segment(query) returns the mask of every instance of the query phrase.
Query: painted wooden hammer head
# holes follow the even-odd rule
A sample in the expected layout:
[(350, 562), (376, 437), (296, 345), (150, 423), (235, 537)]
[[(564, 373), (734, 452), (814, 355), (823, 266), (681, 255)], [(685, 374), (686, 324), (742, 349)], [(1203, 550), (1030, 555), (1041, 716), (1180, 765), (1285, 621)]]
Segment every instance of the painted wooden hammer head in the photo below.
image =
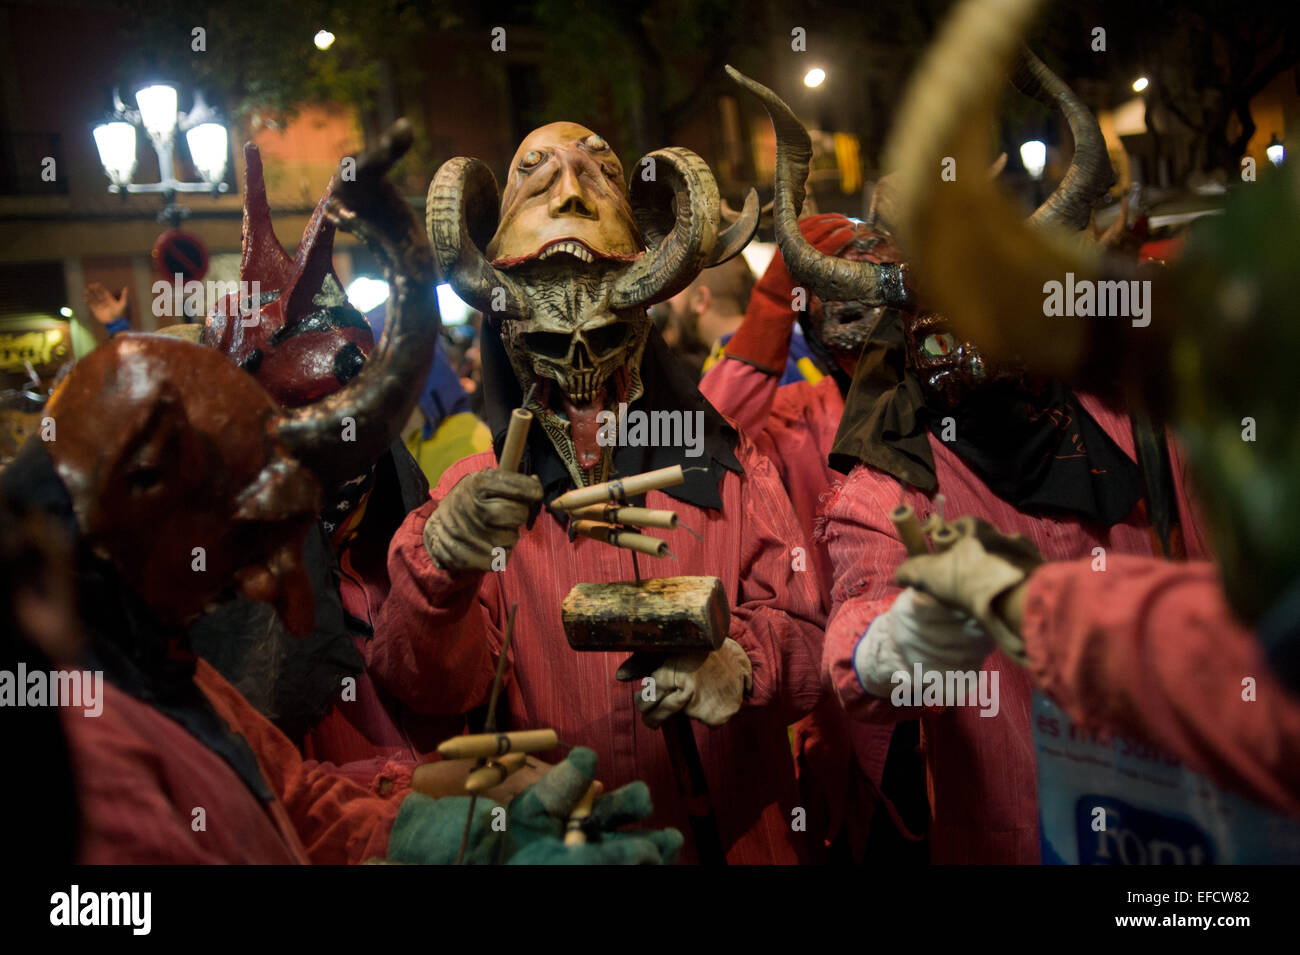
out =
[(729, 609), (721, 580), (707, 576), (681, 576), (633, 582), (581, 583), (574, 586), (562, 603), (562, 619), (569, 646), (578, 651), (648, 652), (669, 654), (712, 651), (720, 648), (728, 635)]

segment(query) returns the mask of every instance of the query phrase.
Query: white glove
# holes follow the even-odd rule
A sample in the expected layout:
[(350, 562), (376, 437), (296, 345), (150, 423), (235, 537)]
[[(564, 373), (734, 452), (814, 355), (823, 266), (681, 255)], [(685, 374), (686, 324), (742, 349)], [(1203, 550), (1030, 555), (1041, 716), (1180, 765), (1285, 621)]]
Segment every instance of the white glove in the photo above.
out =
[(643, 721), (652, 728), (657, 727), (678, 711), (684, 709), (687, 715), (710, 726), (721, 726), (738, 711), (746, 694), (752, 690), (752, 664), (745, 652), (735, 640), (727, 638), (719, 650), (708, 653), (684, 654), (670, 657), (649, 675), (654, 684), (642, 684), (636, 695), (636, 705), (643, 715)]
[(888, 698), (901, 680), (895, 682), (892, 676), (899, 671), (905, 672), (909, 684), (913, 679), (915, 663), (920, 663), (923, 671), (978, 670), (987, 656), (996, 647), (993, 639), (973, 617), (948, 607), (929, 595), (908, 587), (895, 601), (892, 607), (873, 621), (855, 649), (854, 667), (865, 689), (874, 696)]

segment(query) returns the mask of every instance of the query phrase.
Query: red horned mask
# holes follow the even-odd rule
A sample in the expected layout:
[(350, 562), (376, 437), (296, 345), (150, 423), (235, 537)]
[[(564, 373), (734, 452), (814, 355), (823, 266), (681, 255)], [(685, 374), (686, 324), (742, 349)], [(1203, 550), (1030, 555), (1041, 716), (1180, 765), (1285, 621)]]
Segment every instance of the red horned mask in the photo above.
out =
[(335, 188), (333, 179), (311, 217), (293, 258), (285, 252), (273, 230), (259, 149), (251, 143), (245, 146), (246, 182), (239, 292), (220, 301), (206, 321), (200, 342), (219, 349), (254, 376), (281, 405), (292, 408), (310, 404), (336, 391), (356, 375), (374, 346), (373, 333), (365, 318), (348, 301), (331, 265), (334, 227), (325, 216), (326, 203)]

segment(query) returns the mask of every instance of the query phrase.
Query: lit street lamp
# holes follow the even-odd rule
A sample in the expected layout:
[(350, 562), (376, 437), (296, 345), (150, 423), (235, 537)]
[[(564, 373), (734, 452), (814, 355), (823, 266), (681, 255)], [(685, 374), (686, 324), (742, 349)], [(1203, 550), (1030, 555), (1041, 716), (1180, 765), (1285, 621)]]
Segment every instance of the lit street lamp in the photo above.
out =
[(1283, 163), (1285, 156), (1285, 149), (1284, 145), (1278, 138), (1275, 132), (1271, 137), (1270, 141), (1266, 148), (1266, 154), (1268, 159), (1275, 167), (1279, 166)]
[(1032, 179), (1037, 180), (1041, 179), (1045, 168), (1046, 152), (1045, 144), (1038, 140), (1030, 140), (1020, 145), (1020, 154), (1023, 166)]
[[(95, 127), (93, 133), (102, 167), (110, 181), (109, 191), (125, 198), (128, 193), (161, 193), (165, 204), (159, 219), (177, 228), (186, 211), (174, 202), (178, 192), (209, 192), (215, 197), (229, 189), (224, 181), (228, 158), (228, 132), (215, 111), (205, 104), (200, 93), (196, 93), (193, 109), (186, 113), (179, 112), (177, 90), (169, 85), (157, 84), (141, 88), (136, 94), (137, 109), (128, 108), (114, 93), (114, 113), (108, 121)], [(158, 183), (135, 183), (131, 181), (136, 168), (136, 134), (138, 127), (146, 132), (157, 156), (160, 178)], [(173, 170), (176, 133), (184, 133), (192, 160), (204, 182), (177, 181)]]

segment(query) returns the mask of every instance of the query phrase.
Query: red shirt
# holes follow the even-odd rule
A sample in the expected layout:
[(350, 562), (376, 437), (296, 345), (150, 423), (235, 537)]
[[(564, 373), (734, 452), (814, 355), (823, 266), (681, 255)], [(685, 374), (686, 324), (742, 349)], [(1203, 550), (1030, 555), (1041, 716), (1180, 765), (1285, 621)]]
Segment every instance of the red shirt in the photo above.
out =
[[(735, 421), (774, 465), (809, 544), (807, 565), (817, 573), (823, 627), (829, 612), (833, 577), (828, 547), (816, 539), (822, 502), (843, 476), (827, 463), (845, 405), (834, 379), (827, 375), (815, 384), (802, 381), (781, 386), (777, 377), (744, 361), (723, 359), (707, 372), (700, 385), (701, 391), (717, 409)], [(827, 802), (827, 837), (833, 839), (846, 815), (850, 820), (853, 844), (863, 849), (873, 805), (854, 792), (859, 804), (848, 805), (850, 749), (861, 769), (879, 790), (893, 728), (848, 720), (823, 671), (825, 694), (813, 712), (795, 727), (794, 743), (806, 792), (818, 791)]]
[[(1193, 769), (1261, 803), (1292, 815), (1300, 815), (1300, 702), (1270, 673), (1257, 637), (1234, 619), (1226, 605), (1215, 567), (1208, 562), (1170, 563), (1162, 560), (1117, 556), (1108, 561), (1105, 574), (1093, 570), (1091, 561), (1048, 564), (1035, 571), (1028, 588), (1022, 627), (1032, 679), (1078, 724), (1152, 742)], [(1247, 692), (1246, 678), (1253, 679), (1253, 695)]]
[(267, 804), (254, 795), (229, 765), (168, 716), (105, 683), (102, 715), (88, 719), (77, 707), (61, 710), (77, 784), (83, 825), (79, 862), (94, 864), (325, 864), (356, 863), (385, 854), (389, 832), (403, 797), (409, 792), (409, 765), (385, 777), (387, 796), (348, 780), (328, 766), (302, 760), (292, 742), (261, 715), (205, 661), (199, 659), (194, 679), (221, 718), (250, 744), (275, 800)]
[[(487, 451), (462, 460), (445, 472), (427, 504), (409, 515), (392, 542), (389, 567), (391, 589), (367, 653), (370, 672), (406, 704), (420, 713), (462, 713), (486, 703), (511, 603), (518, 602), (518, 615), (506, 670), (504, 695), (512, 728), (554, 727), (564, 745), (587, 745), (599, 755), (599, 775), (608, 790), (641, 778), (648, 783), (657, 810), (649, 825), (678, 827), (687, 838), (682, 861), (695, 860), (687, 815), (679, 797), (661, 734), (644, 726), (632, 699), (640, 683), (618, 683), (614, 674), (627, 653), (573, 652), (563, 633), (560, 602), (576, 582), (634, 580), (631, 552), (582, 537), (571, 543), (561, 522), (544, 510), (522, 535), (503, 572), (447, 573), (435, 568), (421, 541), (425, 521), (452, 486), (466, 474), (494, 465), (494, 455)], [(730, 636), (742, 646), (753, 664), (753, 694), (737, 715), (719, 729), (693, 723), (724, 848), (731, 863), (794, 863), (802, 858), (808, 833), (791, 831), (792, 812), (799, 804), (785, 726), (808, 711), (818, 699), (821, 634), (816, 588), (809, 575), (792, 570), (792, 547), (801, 546), (802, 535), (774, 469), (743, 437), (735, 449), (745, 475), (727, 472), (721, 482), (722, 511), (705, 511), (655, 491), (647, 495), (647, 507), (674, 510), (704, 541), (681, 529), (666, 534), (676, 561), (639, 557), (642, 575), (714, 575), (721, 579), (732, 609)]]
[[(929, 496), (911, 487), (902, 492), (895, 477), (859, 464), (826, 503), (822, 539), (829, 548), (835, 576), (832, 610), (825, 641), (825, 662), (836, 690), (851, 715), (876, 723), (920, 716), (930, 792), (932, 860), (941, 863), (1035, 863), (1039, 861), (1036, 767), (1029, 722), (1032, 685), (1029, 673), (999, 652), (990, 655), (982, 669), (999, 671), (1000, 709), (995, 717), (981, 717), (977, 707), (931, 708), (896, 707), (865, 692), (852, 666), (853, 651), (872, 620), (890, 607), (901, 590), (892, 576), (907, 554), (888, 516), (901, 500), (913, 505), (922, 521), (935, 508)], [(1102, 531), (1071, 519), (1027, 515), (995, 496), (945, 444), (931, 435), (938, 491), (946, 496), (945, 516), (950, 519), (969, 514), (988, 520), (1005, 533), (1021, 533), (1033, 541), (1046, 561), (1091, 557), (1099, 545), (1109, 554), (1154, 555), (1153, 534), (1140, 506), (1124, 521)], [(1185, 492), (1184, 464), (1176, 448), (1170, 447), (1175, 486), (1188, 556), (1203, 557), (1206, 551)], [(1079, 394), (1080, 402), (1127, 455), (1137, 460), (1128, 416), (1109, 410), (1092, 396)]]

